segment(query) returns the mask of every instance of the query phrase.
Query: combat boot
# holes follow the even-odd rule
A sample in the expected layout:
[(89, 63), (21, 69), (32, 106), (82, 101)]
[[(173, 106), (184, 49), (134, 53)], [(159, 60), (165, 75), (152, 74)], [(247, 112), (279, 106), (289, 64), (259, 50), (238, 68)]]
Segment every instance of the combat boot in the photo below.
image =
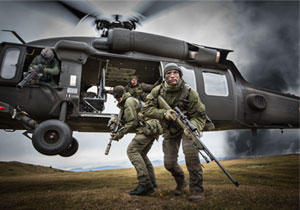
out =
[(196, 202), (201, 201), (205, 199), (204, 193), (203, 192), (195, 191), (190, 193), (192, 194), (189, 196), (188, 195), (188, 200), (191, 201), (192, 201)]
[(179, 183), (177, 183), (177, 186), (173, 192), (175, 194), (173, 195), (180, 196), (184, 194), (184, 188), (187, 187), (188, 183), (189, 182), (185, 179), (184, 178), (183, 182)]
[(152, 184), (150, 184), (152, 183), (143, 185), (139, 184), (135, 189), (129, 192), (129, 195), (146, 195), (154, 192), (154, 189)]

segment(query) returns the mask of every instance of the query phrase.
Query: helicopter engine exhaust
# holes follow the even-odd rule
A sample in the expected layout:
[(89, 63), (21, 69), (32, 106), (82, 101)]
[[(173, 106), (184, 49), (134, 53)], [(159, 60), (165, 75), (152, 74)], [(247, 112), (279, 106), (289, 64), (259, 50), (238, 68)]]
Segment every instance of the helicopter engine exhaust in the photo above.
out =
[[(141, 32), (133, 31), (126, 29), (118, 28), (108, 30), (108, 37), (102, 37), (93, 41), (93, 47), (100, 50), (107, 50), (112, 52), (123, 53), (133, 51), (164, 57), (169, 57), (182, 60), (193, 60), (199, 64), (215, 64), (219, 62), (220, 58), (220, 52), (214, 49), (210, 49), (203, 47), (191, 45), (184, 41), (166, 37), (158, 35)], [(192, 46), (193, 50), (189, 49), (189, 46)]]

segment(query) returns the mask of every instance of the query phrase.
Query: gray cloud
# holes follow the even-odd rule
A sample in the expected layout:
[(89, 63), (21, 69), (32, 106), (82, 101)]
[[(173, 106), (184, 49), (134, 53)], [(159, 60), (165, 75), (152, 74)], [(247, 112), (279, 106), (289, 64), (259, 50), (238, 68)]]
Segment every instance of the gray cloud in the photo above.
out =
[[(235, 29), (236, 34), (232, 37), (234, 49), (237, 49), (239, 58), (235, 57), (239, 67), (249, 82), (257, 86), (282, 92), (289, 92), (299, 95), (299, 2), (294, 1), (284, 2), (265, 1), (259, 2), (248, 2), (238, 1), (233, 4), (236, 12), (234, 13), (236, 22)], [(236, 156), (271, 155), (299, 152), (299, 130), (290, 131), (286, 131), (287, 135), (279, 135), (279, 131), (261, 130), (256, 137), (251, 135), (251, 131), (235, 131), (227, 133), (227, 137), (228, 143), (232, 146), (228, 153)]]
[(236, 33), (233, 39), (235, 43), (234, 47), (241, 50), (240, 59), (242, 59), (240, 67), (245, 71), (245, 76), (249, 82), (264, 88), (271, 89), (283, 92), (293, 91), (299, 95), (299, 1), (282, 2), (278, 1), (244, 2), (234, 2), (236, 25)]
[(299, 130), (284, 130), (282, 134), (280, 130), (260, 130), (257, 132), (257, 136), (253, 136), (250, 130), (246, 131), (238, 131), (240, 132), (232, 131), (227, 133), (228, 137), (229, 146), (227, 152), (227, 154), (233, 157), (245, 157), (264, 156), (275, 155), (288, 154), (292, 154), (299, 153)]

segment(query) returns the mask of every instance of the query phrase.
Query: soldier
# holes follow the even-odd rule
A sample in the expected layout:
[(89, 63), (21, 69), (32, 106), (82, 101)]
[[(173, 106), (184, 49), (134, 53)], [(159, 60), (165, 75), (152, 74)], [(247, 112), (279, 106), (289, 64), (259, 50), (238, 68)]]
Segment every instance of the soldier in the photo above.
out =
[(172, 108), (178, 106), (188, 117), (191, 122), (197, 127), (198, 131), (201, 131), (205, 125), (206, 118), (205, 111), (205, 107), (201, 102), (197, 92), (185, 83), (182, 77), (182, 70), (176, 63), (168, 63), (164, 69), (164, 82), (160, 85), (154, 88), (148, 96), (147, 96), (145, 104), (142, 111), (146, 117), (159, 119), (163, 128), (163, 138), (164, 166), (173, 176), (177, 184), (173, 194), (177, 195), (181, 195), (184, 193), (184, 189), (188, 184), (183, 171), (178, 163), (178, 151), (182, 140), (183, 151), (185, 156), (186, 165), (190, 176), (189, 182), (190, 194), (188, 198), (191, 201), (199, 201), (204, 199), (203, 188), (202, 181), (203, 183), (203, 174), (198, 152), (193, 146), (193, 142), (190, 138), (190, 134), (188, 130), (183, 130), (175, 121), (175, 111), (171, 109), (167, 110), (160, 108), (158, 102), (158, 95), (161, 95)]
[(130, 80), (127, 86), (125, 86), (126, 91), (128, 92), (134, 97), (140, 100), (145, 101), (146, 97), (151, 91), (154, 87), (158, 85), (161, 81), (159, 80), (154, 84), (153, 85), (144, 83), (140, 83), (138, 77), (134, 75), (130, 77)]
[(55, 58), (53, 50), (49, 48), (44, 48), (39, 55), (35, 57), (29, 67), (29, 71), (30, 73), (32, 67), (37, 66), (41, 67), (42, 71), (42, 77), (39, 78), (40, 81), (43, 81), (49, 83), (53, 85), (57, 85), (53, 77), (53, 76), (58, 75), (60, 71), (59, 68), (59, 63), (57, 59)]
[(113, 94), (115, 98), (118, 102), (117, 106), (120, 108), (123, 113), (121, 117), (121, 128), (116, 134), (112, 134), (113, 140), (117, 140), (121, 139), (124, 135), (130, 132), (136, 133), (135, 137), (132, 140), (127, 149), (127, 154), (129, 159), (135, 168), (137, 173), (138, 185), (135, 189), (129, 192), (130, 195), (146, 195), (154, 192), (154, 189), (157, 185), (153, 167), (151, 162), (147, 156), (147, 154), (151, 148), (155, 138), (157, 139), (162, 130), (158, 120), (150, 120), (144, 121), (140, 113), (142, 102), (135, 98), (130, 95), (130, 93), (125, 93), (125, 87), (119, 85), (114, 88)]

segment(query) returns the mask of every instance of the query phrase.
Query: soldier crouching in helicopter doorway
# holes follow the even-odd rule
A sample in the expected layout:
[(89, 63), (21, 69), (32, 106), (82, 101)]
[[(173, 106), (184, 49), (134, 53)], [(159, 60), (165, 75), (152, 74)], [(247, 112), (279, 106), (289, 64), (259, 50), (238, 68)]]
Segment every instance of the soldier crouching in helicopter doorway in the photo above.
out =
[(128, 81), (128, 85), (125, 86), (126, 91), (130, 93), (131, 95), (132, 96), (140, 100), (145, 101), (146, 97), (151, 91), (151, 90), (159, 84), (161, 83), (161, 80), (159, 80), (152, 85), (153, 84), (140, 83), (138, 77), (134, 75), (132, 77), (131, 75), (129, 82)]
[(185, 82), (182, 78), (182, 70), (176, 63), (168, 63), (164, 69), (164, 82), (160, 85), (154, 88), (148, 96), (147, 96), (145, 104), (142, 110), (145, 116), (150, 118), (159, 119), (163, 128), (163, 138), (164, 166), (173, 176), (178, 186), (174, 189), (174, 194), (179, 196), (184, 194), (184, 189), (188, 184), (183, 171), (178, 163), (178, 154), (180, 145), (182, 140), (183, 151), (185, 156), (186, 165), (189, 173), (189, 186), (191, 194), (188, 196), (188, 200), (193, 201), (200, 201), (204, 199), (203, 188), (203, 173), (198, 152), (193, 146), (193, 142), (190, 138), (190, 134), (188, 130), (184, 130), (174, 121), (176, 117), (173, 109), (166, 110), (159, 106), (158, 100), (158, 96), (161, 95), (171, 108), (178, 106), (180, 110), (186, 114), (192, 123), (196, 127), (198, 131), (201, 131), (205, 125), (206, 120), (205, 107), (200, 100), (197, 92), (185, 83)]
[(129, 159), (135, 168), (137, 173), (138, 185), (135, 189), (129, 192), (130, 195), (146, 195), (154, 192), (154, 188), (157, 187), (154, 169), (151, 162), (147, 156), (147, 154), (151, 148), (155, 139), (157, 139), (162, 132), (162, 128), (158, 120), (152, 119), (148, 120), (144, 120), (142, 115), (140, 112), (143, 102), (131, 96), (128, 92), (126, 94), (124, 86), (119, 85), (114, 88), (113, 92), (114, 98), (118, 101), (117, 105), (122, 113), (120, 116), (121, 124), (120, 129), (114, 134), (112, 134), (112, 139), (117, 141), (123, 137), (126, 134), (130, 132), (135, 132), (136, 134), (128, 146), (127, 150), (127, 154)]
[(52, 85), (57, 85), (56, 80), (55, 82), (54, 76), (59, 74), (60, 73), (59, 64), (58, 60), (55, 57), (53, 50), (49, 48), (44, 48), (39, 55), (35, 57), (29, 67), (29, 71), (27, 72), (33, 71), (33, 70), (38, 68), (41, 75), (38, 79), (40, 81), (48, 83)]

